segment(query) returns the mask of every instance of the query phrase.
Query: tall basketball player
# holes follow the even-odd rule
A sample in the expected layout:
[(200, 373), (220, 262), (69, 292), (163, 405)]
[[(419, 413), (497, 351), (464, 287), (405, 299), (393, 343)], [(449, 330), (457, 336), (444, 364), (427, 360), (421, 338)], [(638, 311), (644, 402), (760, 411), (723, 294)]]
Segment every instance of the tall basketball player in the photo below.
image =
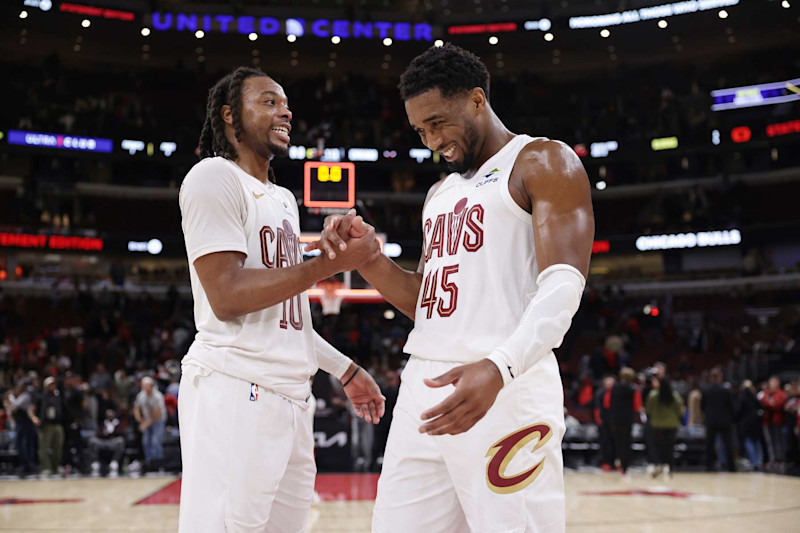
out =
[[(384, 459), (373, 520), (373, 532), (554, 532), (566, 529), (561, 443), (564, 432), (562, 383), (553, 349), (560, 345), (579, 306), (590, 261), (594, 224), (588, 178), (576, 154), (562, 142), (510, 133), (489, 104), (489, 73), (477, 56), (453, 45), (430, 49), (414, 59), (401, 78), (399, 86), (409, 120), (425, 146), (440, 153), (452, 173), (429, 190), (423, 209), (423, 254), (417, 272), (407, 272), (383, 256), (358, 267), (361, 273), (386, 299), (416, 322), (404, 350), (411, 356), (404, 371)], [(315, 246), (334, 254), (343, 237), (354, 237), (369, 229), (350, 215), (327, 219), (322, 238)]]
[(206, 121), (200, 139), (200, 162), (189, 171), (180, 189), (182, 224), (190, 267), (197, 335), (183, 361), (179, 409), (183, 471), (179, 527), (181, 533), (211, 532), (304, 532), (312, 499), (315, 471), (309, 382), (319, 367), (344, 381), (344, 390), (361, 416), (375, 424), (383, 414), (384, 400), (372, 378), (313, 331), (306, 290), (316, 282), (375, 257), (380, 251), (371, 232), (353, 241), (334, 259), (320, 257), (304, 262), (299, 241), (300, 230), (297, 203), (290, 191), (274, 184), (270, 159), (287, 154), (292, 115), (283, 88), (262, 71), (242, 67), (221, 79), (209, 92)]

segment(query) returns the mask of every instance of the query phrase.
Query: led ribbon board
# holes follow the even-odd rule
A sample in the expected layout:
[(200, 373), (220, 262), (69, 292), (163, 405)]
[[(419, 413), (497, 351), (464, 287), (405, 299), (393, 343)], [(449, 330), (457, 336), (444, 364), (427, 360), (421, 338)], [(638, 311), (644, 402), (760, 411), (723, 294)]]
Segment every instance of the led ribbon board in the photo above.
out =
[(800, 100), (800, 78), (790, 80), (742, 87), (723, 89), (712, 91), (711, 95), (714, 102), (711, 107), (714, 111), (743, 108), (776, 104)]
[(667, 18), (673, 16), (687, 14), (737, 5), (740, 0), (690, 0), (619, 12), (606, 14), (572, 17), (568, 20), (570, 29), (601, 28), (639, 22), (649, 20)]
[(109, 153), (113, 150), (113, 142), (111, 139), (75, 136), (60, 134), (33, 132), (18, 130), (8, 130), (8, 144), (56, 149)]

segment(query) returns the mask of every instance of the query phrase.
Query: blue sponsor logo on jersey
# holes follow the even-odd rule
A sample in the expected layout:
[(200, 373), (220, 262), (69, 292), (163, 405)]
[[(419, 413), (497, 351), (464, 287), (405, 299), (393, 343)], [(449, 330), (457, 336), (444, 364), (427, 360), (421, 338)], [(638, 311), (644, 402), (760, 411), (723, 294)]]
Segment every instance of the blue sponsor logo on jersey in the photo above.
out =
[(499, 177), (493, 175), (499, 171), (499, 169), (495, 168), (487, 174), (482, 177), (482, 181), (476, 184), (476, 188), (492, 183), (497, 182)]

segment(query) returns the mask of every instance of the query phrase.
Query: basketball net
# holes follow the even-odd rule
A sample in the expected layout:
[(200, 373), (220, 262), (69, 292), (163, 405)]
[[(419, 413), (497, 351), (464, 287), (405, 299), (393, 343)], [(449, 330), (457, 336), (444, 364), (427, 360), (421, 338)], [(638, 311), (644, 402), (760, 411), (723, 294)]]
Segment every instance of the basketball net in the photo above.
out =
[(345, 287), (345, 284), (339, 281), (322, 281), (317, 284), (318, 288), (322, 289), (322, 293), (320, 296), (323, 316), (332, 315), (339, 315), (344, 296), (339, 291)]

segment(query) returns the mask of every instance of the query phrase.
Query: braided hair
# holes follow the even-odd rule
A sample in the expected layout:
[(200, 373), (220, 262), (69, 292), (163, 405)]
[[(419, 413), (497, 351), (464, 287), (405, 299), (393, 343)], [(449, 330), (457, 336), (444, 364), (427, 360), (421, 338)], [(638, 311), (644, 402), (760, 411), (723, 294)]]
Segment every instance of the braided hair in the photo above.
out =
[[(237, 141), (241, 141), (242, 132), (242, 86), (245, 80), (254, 77), (270, 77), (261, 70), (245, 67), (239, 67), (232, 72), (222, 78), (210, 89), (207, 102), (206, 115), (199, 141), (199, 159), (218, 156), (231, 160), (237, 159), (238, 155), (234, 146), (229, 142), (225, 132), (225, 124), (221, 114), (222, 105), (230, 105), (233, 122), (234, 134)], [(269, 179), (274, 182), (275, 178), (274, 171), (270, 165), (269, 172)]]
[(398, 88), (404, 101), (434, 88), (439, 88), (443, 97), (448, 98), (470, 91), (476, 87), (480, 87), (484, 92), (488, 101), (489, 95), (490, 77), (487, 68), (477, 56), (471, 52), (447, 42), (443, 47), (431, 47), (414, 59), (401, 76)]

